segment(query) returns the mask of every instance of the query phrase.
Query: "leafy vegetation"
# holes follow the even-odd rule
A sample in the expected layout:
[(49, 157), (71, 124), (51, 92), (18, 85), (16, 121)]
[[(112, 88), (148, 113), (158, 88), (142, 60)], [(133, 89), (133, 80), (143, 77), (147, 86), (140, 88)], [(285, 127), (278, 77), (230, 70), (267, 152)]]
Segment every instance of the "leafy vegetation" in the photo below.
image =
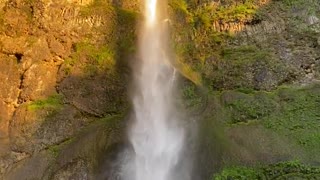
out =
[(281, 135), (287, 136), (295, 140), (298, 144), (306, 149), (309, 153), (314, 155), (314, 156), (318, 155), (317, 151), (320, 147), (320, 133), (318, 129), (320, 126), (320, 113), (319, 109), (320, 105), (320, 89), (319, 85), (315, 85), (307, 88), (298, 89), (286, 88), (281, 89), (277, 92), (278, 102), (281, 108), (279, 112), (271, 114), (270, 116), (265, 119), (264, 123), (266, 127), (273, 130), (277, 132)]
[(260, 178), (259, 173), (257, 173), (255, 169), (251, 168), (241, 167), (229, 167), (231, 168), (226, 168), (218, 175), (214, 177), (214, 180), (228, 180), (230, 179), (235, 180), (239, 180), (258, 179)]
[[(257, 0), (246, 0), (241, 2), (235, 1), (222, 1), (220, 2), (173, 0), (170, 5), (174, 12), (173, 19), (175, 22), (173, 23), (174, 29), (180, 29), (174, 32), (173, 37), (175, 42), (174, 46), (178, 61), (191, 67), (192, 71), (198, 72), (202, 83), (216, 89), (231, 89), (240, 88), (271, 89), (270, 84), (264, 84), (259, 82), (255, 83), (252, 77), (258, 76), (259, 73), (272, 74), (269, 76), (278, 75), (286, 68), (282, 62), (271, 52), (274, 50), (259, 46), (253, 43), (249, 46), (245, 45), (238, 46), (230, 45), (234, 42), (239, 40), (235, 33), (231, 27), (238, 27), (237, 31), (241, 31), (240, 27), (261, 22), (269, 12), (262, 10), (265, 3)], [(265, 68), (269, 72), (262, 72)]]
[(304, 149), (310, 157), (316, 158), (320, 158), (319, 152), (317, 151), (320, 147), (320, 134), (319, 130), (320, 124), (320, 113), (319, 109), (320, 105), (320, 85), (315, 85), (302, 88), (288, 87), (283, 87), (272, 92), (250, 91), (241, 92), (233, 91), (228, 91), (220, 94), (224, 110), (225, 118), (227, 124), (236, 124), (241, 122), (258, 121), (266, 128), (276, 132), (281, 137), (289, 137), (298, 146)]
[(232, 123), (242, 122), (246, 122), (250, 120), (254, 120), (265, 117), (276, 111), (278, 104), (273, 100), (267, 94), (263, 93), (258, 93), (254, 96), (250, 95), (244, 96), (229, 103), (227, 106), (232, 115), (231, 119)]
[(295, 178), (310, 179), (317, 179), (320, 174), (320, 167), (313, 167), (301, 164), (300, 162), (294, 161), (284, 162), (276, 164), (271, 165), (267, 165), (255, 168), (241, 167), (232, 167), (224, 169), (221, 173), (215, 175), (214, 180), (243, 180), (254, 179), (258, 180), (287, 179)]
[(193, 85), (185, 85), (182, 92), (183, 93), (183, 97), (185, 100), (184, 104), (188, 107), (192, 107), (201, 106), (203, 102), (203, 97), (201, 97), (197, 91), (197, 86)]

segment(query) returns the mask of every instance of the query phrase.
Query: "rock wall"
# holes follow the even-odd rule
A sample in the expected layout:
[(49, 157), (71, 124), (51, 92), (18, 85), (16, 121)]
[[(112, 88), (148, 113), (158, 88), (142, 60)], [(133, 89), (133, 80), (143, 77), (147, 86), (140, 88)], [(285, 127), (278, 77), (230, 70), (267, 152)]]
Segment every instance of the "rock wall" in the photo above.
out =
[[(174, 46), (178, 55), (177, 60), (191, 69), (190, 72), (193, 70), (201, 74), (202, 82), (214, 89), (232, 89), (241, 87), (252, 88), (262, 90), (271, 90), (285, 83), (307, 83), (319, 80), (319, 73), (318, 68), (319, 60), (319, 46), (318, 42), (319, 30), (319, 3), (313, 0), (303, 1), (298, 0), (292, 1), (229, 1), (222, 2), (210, 1), (191, 1), (187, 3), (183, 3), (183, 1), (176, 0), (171, 2), (172, 11), (172, 26), (176, 29), (184, 29), (180, 31), (174, 31), (173, 38), (176, 42)], [(268, 67), (272, 64), (273, 67)]]
[[(119, 65), (120, 61), (125, 61), (127, 56), (131, 56), (132, 52), (122, 51), (121, 57), (117, 53), (118, 49), (127, 48), (130, 44), (123, 46), (116, 40), (120, 37), (129, 38), (127, 43), (134, 41), (135, 15), (134, 9), (137, 3), (133, 1), (123, 1), (119, 5), (115, 2), (103, 1), (99, 3), (92, 1), (60, 1), (34, 0), (30, 1), (16, 0), (0, 1), (0, 79), (1, 83), (0, 102), (0, 179), (43, 179), (56, 179), (61, 177), (72, 178), (93, 176), (94, 169), (99, 161), (99, 156), (123, 139), (113, 137), (121, 137), (119, 123), (110, 126), (110, 122), (104, 120), (111, 116), (122, 114), (126, 108), (126, 78), (127, 71), (125, 66)], [(63, 156), (79, 148), (79, 154), (65, 159), (57, 160), (61, 149)], [(77, 144), (74, 148), (71, 142), (81, 144), (86, 143), (89, 149), (83, 150)], [(60, 173), (62, 167), (69, 167), (71, 175)], [(77, 174), (76, 168), (86, 168), (82, 175)], [(88, 126), (94, 128), (89, 132), (79, 135)], [(97, 156), (94, 158), (88, 160), (88, 156)], [(119, 24), (130, 20), (132, 23)], [(63, 148), (71, 149), (64, 153)], [(87, 141), (87, 137), (94, 140)], [(95, 125), (100, 122), (100, 127)], [(34, 169), (34, 165), (40, 168)], [(49, 168), (56, 166), (54, 170)], [(101, 140), (96, 142), (96, 138)]]
[[(105, 176), (104, 172), (97, 172), (106, 162), (101, 162), (102, 157), (109, 160), (104, 154), (111, 154), (121, 146), (124, 138), (124, 114), (128, 108), (127, 92), (130, 78), (130, 63), (137, 59), (135, 46), (137, 30), (136, 26), (140, 12), (140, 0), (133, 0), (21, 0), (0, 0), (0, 157), (0, 179), (93, 179)], [(184, 76), (212, 91), (234, 90), (239, 88), (271, 91), (285, 84), (308, 84), (319, 80), (320, 74), (319, 3), (312, 0), (304, 1), (296, 0), (291, 2), (303, 3), (297, 5), (288, 1), (269, 1), (265, 0), (247, 1), (196, 1), (170, 0), (168, 10), (172, 17), (168, 22), (172, 25), (172, 44), (177, 54), (177, 67)], [(211, 170), (213, 163), (207, 167), (206, 177)], [(211, 108), (215, 108), (216, 103), (205, 110), (215, 112)], [(212, 154), (220, 149), (214, 149), (208, 153)], [(244, 141), (238, 138), (233, 137), (237, 141)], [(206, 112), (206, 117), (213, 114)], [(210, 126), (215, 121), (209, 121)]]

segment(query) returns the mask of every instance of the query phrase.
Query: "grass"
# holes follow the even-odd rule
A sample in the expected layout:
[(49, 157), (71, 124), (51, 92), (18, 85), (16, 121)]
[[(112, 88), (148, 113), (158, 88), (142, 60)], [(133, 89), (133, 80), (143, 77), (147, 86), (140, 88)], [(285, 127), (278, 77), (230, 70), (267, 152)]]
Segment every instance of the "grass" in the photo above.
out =
[(254, 46), (237, 46), (239, 47), (230, 48), (226, 48), (222, 50), (221, 55), (225, 61), (230, 61), (236, 66), (248, 65), (249, 64), (256, 61), (264, 61), (268, 63), (269, 61), (270, 54), (267, 50), (263, 50), (258, 48)]
[(300, 147), (305, 151), (307, 155), (314, 157), (314, 160), (318, 159), (320, 162), (320, 155), (318, 151), (320, 148), (320, 134), (319, 130), (320, 126), (320, 113), (319, 109), (320, 105), (320, 85), (307, 86), (302, 88), (294, 87), (283, 87), (270, 92), (252, 91), (241, 92), (237, 91), (230, 91), (222, 93), (220, 96), (226, 116), (228, 117), (226, 121), (227, 124), (233, 124), (244, 123), (252, 121), (259, 122), (266, 128), (276, 132), (281, 137), (287, 137), (291, 139), (293, 143)]
[(267, 179), (265, 180), (278, 179), (290, 179), (294, 178), (309, 179), (317, 179), (320, 174), (320, 167), (313, 167), (304, 165), (297, 161), (291, 161), (287, 162), (283, 162), (275, 164), (269, 165), (260, 166), (255, 168), (245, 167), (240, 167), (238, 166), (226, 168), (220, 173), (214, 176), (213, 180), (249, 180), (253, 179), (257, 180), (261, 179), (262, 180)]
[(320, 156), (317, 151), (320, 147), (320, 134), (319, 130), (320, 126), (320, 113), (319, 109), (320, 105), (320, 89), (318, 84), (314, 86), (301, 89), (293, 89), (291, 88), (281, 89), (276, 92), (276, 97), (278, 98), (278, 102), (281, 108), (279, 112), (272, 114), (264, 120), (264, 125), (268, 128), (273, 130), (277, 132), (281, 135), (287, 136), (295, 140), (297, 144), (298, 144), (308, 151), (309, 153)]
[(275, 112), (276, 108), (278, 107), (275, 101), (273, 100), (265, 94), (257, 94), (259, 95), (252, 96), (248, 96), (248, 98), (241, 98), (234, 101), (227, 105), (227, 107), (231, 113), (232, 115), (232, 120), (231, 118), (232, 123), (242, 122), (246, 122), (252, 120), (256, 120), (265, 117), (269, 115), (273, 112)]
[(34, 111), (36, 110), (47, 109), (57, 110), (61, 108), (62, 106), (62, 104), (63, 96), (59, 95), (60, 94), (56, 94), (51, 96), (50, 96), (46, 99), (37, 100), (32, 102), (28, 105), (28, 109)]
[(214, 180), (230, 180), (228, 179), (237, 180), (246, 180), (250, 179), (254, 180), (255, 179), (259, 179), (259, 173), (257, 173), (255, 169), (251, 168), (243, 167), (229, 167), (231, 168), (226, 168), (218, 175), (214, 177)]

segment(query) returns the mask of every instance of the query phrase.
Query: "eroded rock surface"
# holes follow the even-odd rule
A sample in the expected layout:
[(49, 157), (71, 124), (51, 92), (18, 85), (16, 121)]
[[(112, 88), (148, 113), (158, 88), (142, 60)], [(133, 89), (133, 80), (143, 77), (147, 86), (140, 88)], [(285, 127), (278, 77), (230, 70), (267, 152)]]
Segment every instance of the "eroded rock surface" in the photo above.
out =
[[(0, 0), (0, 179), (95, 179), (109, 173), (95, 171), (104, 167), (105, 156), (122, 145), (125, 128), (122, 114), (128, 109), (127, 93), (130, 71), (128, 66), (138, 58), (134, 55), (136, 51), (137, 19), (140, 15), (140, 0), (95, 1), (91, 0)], [(304, 1), (300, 7), (282, 1), (260, 0), (247, 2), (241, 1), (186, 1), (172, 0), (168, 9), (172, 17), (163, 22), (170, 24), (173, 30), (172, 36), (178, 63), (177, 67), (185, 77), (214, 91), (232, 90), (237, 89), (271, 91), (287, 84), (305, 85), (319, 81), (320, 73), (319, 3), (315, 1)], [(268, 137), (278, 137), (274, 133), (259, 126), (235, 127), (228, 129), (227, 134), (233, 148), (240, 148), (239, 152), (230, 151), (220, 154), (225, 145), (210, 146), (211, 139), (223, 142), (219, 135), (212, 137), (212, 131), (219, 132), (211, 118), (220, 115), (232, 122), (242, 123), (271, 115), (281, 107), (281, 103), (261, 95), (252, 96), (241, 93), (223, 92), (218, 100), (213, 98), (199, 106), (201, 118), (209, 118), (202, 121), (206, 125), (204, 143), (206, 157), (201, 157), (199, 161), (207, 161), (203, 166), (204, 177), (210, 177), (213, 168), (219, 168), (224, 157), (235, 157), (248, 164), (261, 161), (272, 162), (290, 157), (300, 153), (300, 149), (289, 152), (292, 146), (279, 146), (286, 143), (288, 139), (264, 140)], [(220, 106), (228, 106), (227, 113), (218, 111)], [(238, 101), (244, 103), (241, 109), (237, 109)], [(258, 137), (250, 138), (250, 132), (254, 133)], [(187, 95), (193, 97), (192, 91), (187, 91)], [(254, 143), (246, 142), (249, 137)], [(315, 103), (310, 108), (316, 108)]]
[[(107, 1), (97, 4), (90, 0), (55, 1), (37, 0), (33, 1), (15, 0), (0, 1), (0, 79), (1, 83), (0, 100), (0, 179), (58, 179), (65, 178), (87, 179), (91, 177), (94, 171), (93, 164), (98, 164), (100, 154), (107, 149), (114, 143), (118, 143), (122, 139), (111, 140), (105, 138), (122, 137), (117, 133), (121, 130), (111, 125), (107, 126), (109, 122), (103, 123), (102, 128), (95, 126), (94, 130), (80, 136), (79, 133), (107, 116), (121, 114), (125, 108), (125, 80), (116, 67), (116, 63), (107, 63), (112, 61), (116, 62), (117, 56), (113, 56), (118, 45), (110, 34), (115, 32), (114, 27), (118, 26), (116, 8), (122, 8), (123, 12), (131, 10), (137, 7), (137, 2), (124, 1), (117, 5)], [(61, 148), (67, 146), (72, 139), (77, 139), (78, 147), (70, 147), (66, 154), (73, 154), (72, 158), (57, 160)], [(84, 45), (87, 54), (79, 55), (79, 43)], [(83, 143), (91, 147), (90, 143), (99, 143), (98, 145), (92, 144), (95, 149), (83, 149)], [(87, 135), (95, 139), (89, 142), (84, 142)], [(53, 165), (57, 168), (48, 176), (48, 172)], [(94, 163), (89, 163), (91, 156), (97, 156)], [(79, 149), (79, 155), (74, 154), (74, 148)], [(97, 53), (93, 53), (94, 49), (103, 49)], [(61, 164), (57, 162), (62, 161), (68, 161)], [(90, 45), (97, 44), (97, 48)], [(107, 50), (104, 46), (111, 46)], [(115, 129), (107, 129), (111, 126)], [(107, 36), (110, 40), (106, 42)]]

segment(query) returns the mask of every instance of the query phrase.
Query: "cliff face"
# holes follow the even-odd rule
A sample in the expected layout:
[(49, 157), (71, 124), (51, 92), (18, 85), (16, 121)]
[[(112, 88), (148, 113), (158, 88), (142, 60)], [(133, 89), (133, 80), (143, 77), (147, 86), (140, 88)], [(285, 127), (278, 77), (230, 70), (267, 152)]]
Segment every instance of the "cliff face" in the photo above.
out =
[[(124, 143), (125, 115), (128, 108), (127, 90), (130, 79), (130, 65), (135, 59), (137, 30), (136, 25), (140, 15), (140, 1), (130, 0), (0, 0), (0, 179), (91, 179), (111, 176), (109, 172), (98, 172), (100, 168), (114, 158), (114, 153)], [(241, 143), (251, 136), (244, 132), (261, 128), (237, 126), (239, 123), (271, 119), (270, 123), (280, 122), (289, 128), (287, 115), (300, 114), (290, 103), (303, 104), (308, 119), (317, 120), (317, 87), (313, 88), (298, 101), (286, 100), (297, 98), (289, 91), (281, 94), (277, 89), (283, 85), (303, 85), (318, 82), (320, 75), (320, 31), (319, 2), (315, 0), (273, 1), (265, 0), (243, 1), (196, 1), (170, 0), (168, 9), (171, 15), (170, 23), (172, 27), (172, 45), (177, 55), (174, 64), (184, 77), (212, 92), (230, 90), (221, 94), (206, 94), (207, 98), (197, 96), (196, 87), (188, 82), (182, 88), (188, 105), (190, 104), (204, 109), (199, 122), (201, 127), (206, 126), (199, 142), (204, 151), (199, 153), (207, 157), (199, 157), (204, 172), (203, 179), (211, 176), (213, 170), (221, 166), (221, 157), (230, 156), (246, 164), (265, 161), (263, 154), (268, 154), (274, 158), (269, 163), (278, 162), (277, 152), (283, 157), (289, 155), (281, 150), (269, 154), (265, 149), (269, 142), (265, 144), (256, 138), (252, 144)], [(226, 141), (214, 132), (216, 123), (226, 124), (232, 124), (237, 127), (227, 129), (227, 138), (231, 139), (232, 148), (243, 148), (238, 154), (233, 151), (224, 156), (218, 157), (220, 144), (212, 144), (212, 140)], [(257, 137), (266, 138), (269, 134), (262, 132), (270, 130), (255, 130)], [(258, 94), (265, 90), (275, 93), (277, 97)], [(289, 109), (283, 109), (286, 114), (275, 109), (283, 106)], [(313, 97), (312, 105), (303, 103)], [(260, 147), (259, 152), (254, 152), (252, 146)], [(285, 135), (292, 133), (283, 126)], [(265, 101), (270, 102), (269, 106), (264, 106)], [(237, 89), (243, 91), (231, 93)], [(319, 148), (317, 143), (313, 148)]]
[(285, 83), (307, 83), (319, 78), (319, 3), (313, 0), (303, 1), (296, 0), (292, 1), (196, 1), (191, 1), (187, 3), (181, 0), (173, 0), (170, 5), (174, 11), (173, 16), (173, 26), (181, 31), (175, 31), (174, 36), (176, 42), (179, 42), (175, 46), (179, 59), (201, 75), (203, 83), (214, 89), (253, 88), (259, 90), (271, 90)]
[[(89, 170), (92, 174), (94, 165), (98, 164), (99, 154), (103, 153), (117, 138), (110, 139), (109, 136), (119, 131), (120, 122), (112, 126), (113, 116), (121, 114), (126, 110), (126, 91), (126, 65), (121, 65), (121, 60), (132, 54), (132, 50), (126, 48), (133, 47), (135, 20), (136, 13), (130, 9), (137, 8), (137, 3), (132, 1), (114, 2), (68, 1), (45, 1), (35, 0), (25, 1), (1, 1), (0, 21), (1, 25), (0, 36), (0, 79), (1, 83), (0, 102), (0, 140), (1, 144), (0, 155), (0, 177), (11, 179), (53, 178), (52, 174), (56, 174), (56, 178), (67, 178), (73, 174), (71, 169), (84, 168), (82, 176), (88, 176)], [(71, 150), (65, 149), (64, 158), (58, 156), (58, 149), (65, 146), (70, 147), (75, 146)], [(27, 173), (34, 166), (40, 167), (40, 169)], [(68, 168), (71, 174), (64, 173), (65, 169), (59, 170), (63, 167)], [(85, 135), (80, 134), (84, 130), (90, 132)], [(82, 147), (82, 143), (86, 143), (86, 148)], [(50, 168), (59, 163), (56, 168)], [(89, 126), (93, 130), (86, 130)], [(50, 175), (49, 171), (54, 171)], [(120, 137), (117, 133), (116, 137)]]

